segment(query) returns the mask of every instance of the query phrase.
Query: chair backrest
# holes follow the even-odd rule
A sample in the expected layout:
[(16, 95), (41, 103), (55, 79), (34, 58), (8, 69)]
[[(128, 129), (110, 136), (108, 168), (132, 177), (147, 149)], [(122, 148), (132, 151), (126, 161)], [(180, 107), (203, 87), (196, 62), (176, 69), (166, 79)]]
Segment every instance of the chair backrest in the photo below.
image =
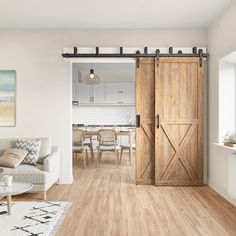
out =
[(117, 134), (115, 130), (113, 129), (102, 129), (98, 131), (97, 140), (98, 140), (100, 145), (115, 145), (117, 142)]
[(83, 143), (85, 140), (85, 135), (83, 130), (79, 129), (73, 129), (73, 144), (74, 146), (83, 145)]

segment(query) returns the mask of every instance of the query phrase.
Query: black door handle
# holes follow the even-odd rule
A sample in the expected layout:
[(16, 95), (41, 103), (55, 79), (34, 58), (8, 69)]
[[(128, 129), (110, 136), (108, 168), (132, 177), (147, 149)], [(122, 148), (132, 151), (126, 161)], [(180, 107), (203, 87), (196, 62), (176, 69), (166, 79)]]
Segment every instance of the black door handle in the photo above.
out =
[(156, 120), (156, 128), (160, 129), (159, 128), (160, 126), (159, 120), (160, 121), (159, 113), (158, 115), (157, 113)]
[(136, 127), (139, 128), (140, 126), (140, 115), (136, 115)]

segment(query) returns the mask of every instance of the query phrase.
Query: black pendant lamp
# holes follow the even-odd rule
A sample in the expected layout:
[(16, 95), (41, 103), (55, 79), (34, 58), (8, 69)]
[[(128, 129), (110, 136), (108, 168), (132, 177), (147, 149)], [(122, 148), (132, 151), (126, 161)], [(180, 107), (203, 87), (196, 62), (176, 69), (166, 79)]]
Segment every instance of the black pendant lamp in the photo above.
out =
[(83, 78), (83, 82), (87, 84), (98, 84), (102, 81), (101, 80), (98, 75), (97, 75), (94, 73), (93, 64), (91, 66), (90, 73)]

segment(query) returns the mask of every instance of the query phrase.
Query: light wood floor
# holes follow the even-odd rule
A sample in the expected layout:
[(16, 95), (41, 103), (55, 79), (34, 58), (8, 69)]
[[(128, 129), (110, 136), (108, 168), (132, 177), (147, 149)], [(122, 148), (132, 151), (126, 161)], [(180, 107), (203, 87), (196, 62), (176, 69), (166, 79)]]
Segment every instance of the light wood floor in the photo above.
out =
[[(99, 236), (103, 236), (107, 235), (112, 236), (120, 235), (141, 236), (153, 235), (154, 236), (162, 235), (167, 236), (185, 235), (189, 236), (200, 235), (224, 236), (231, 235), (236, 235), (236, 209), (207, 186), (201, 187), (166, 187), (142, 186), (134, 184), (134, 167), (127, 165), (126, 158), (124, 158), (121, 166), (116, 169), (116, 158), (111, 156), (104, 155), (100, 169), (96, 169), (94, 164), (90, 165), (87, 169), (83, 169), (83, 163), (81, 158), (74, 161), (74, 181), (72, 185), (56, 185), (49, 190), (48, 195), (48, 200), (57, 201), (67, 201), (74, 202), (56, 236), (91, 236), (95, 235)], [(26, 194), (13, 198), (13, 200), (34, 200), (43, 197), (38, 194)]]

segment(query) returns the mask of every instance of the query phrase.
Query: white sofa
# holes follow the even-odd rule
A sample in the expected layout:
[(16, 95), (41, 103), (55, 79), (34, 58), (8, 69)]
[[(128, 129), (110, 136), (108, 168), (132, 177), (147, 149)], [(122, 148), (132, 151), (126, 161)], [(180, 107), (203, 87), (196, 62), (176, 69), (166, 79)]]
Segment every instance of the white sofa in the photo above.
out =
[[(41, 142), (39, 157), (44, 158), (42, 164), (39, 163), (35, 166), (31, 165), (21, 164), (16, 168), (11, 168), (1, 167), (4, 171), (1, 175), (13, 175), (13, 181), (32, 183), (34, 187), (28, 192), (42, 192), (44, 195), (44, 200), (46, 200), (46, 193), (49, 188), (55, 183), (59, 183), (60, 167), (60, 159), (59, 150), (58, 146), (52, 146), (50, 138), (38, 138)], [(16, 137), (11, 139), (0, 139), (0, 157), (4, 153), (5, 149), (14, 148), (16, 144)]]

